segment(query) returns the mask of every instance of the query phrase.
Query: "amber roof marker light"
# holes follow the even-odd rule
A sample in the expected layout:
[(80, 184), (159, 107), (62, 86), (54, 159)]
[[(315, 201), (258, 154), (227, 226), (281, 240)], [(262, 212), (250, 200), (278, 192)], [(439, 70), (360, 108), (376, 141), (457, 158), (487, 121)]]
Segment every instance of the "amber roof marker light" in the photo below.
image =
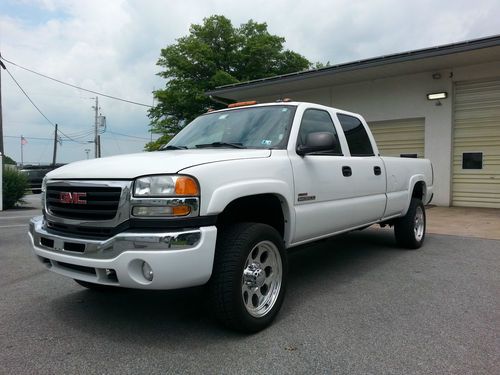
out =
[(245, 102), (240, 102), (232, 103), (227, 106), (227, 108), (233, 108), (245, 106), (254, 105), (259, 103), (256, 101), (243, 101)]

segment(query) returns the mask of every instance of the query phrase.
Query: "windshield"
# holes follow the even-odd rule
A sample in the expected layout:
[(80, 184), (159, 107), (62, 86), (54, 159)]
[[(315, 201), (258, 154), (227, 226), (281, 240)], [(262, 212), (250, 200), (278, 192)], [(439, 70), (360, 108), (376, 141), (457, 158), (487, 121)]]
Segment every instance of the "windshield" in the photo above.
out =
[(163, 149), (214, 147), (241, 148), (285, 148), (289, 131), (295, 111), (296, 106), (284, 105), (243, 108), (228, 111), (209, 113), (196, 118), (174, 137)]

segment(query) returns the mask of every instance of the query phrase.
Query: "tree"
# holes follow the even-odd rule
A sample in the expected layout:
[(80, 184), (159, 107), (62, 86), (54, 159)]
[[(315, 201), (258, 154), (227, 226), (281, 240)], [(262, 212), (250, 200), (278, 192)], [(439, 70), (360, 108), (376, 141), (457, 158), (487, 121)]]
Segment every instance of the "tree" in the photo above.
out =
[(3, 164), (7, 164), (16, 165), (16, 163), (13, 159), (6, 155), (3, 155)]
[(153, 92), (158, 104), (149, 111), (151, 131), (162, 134), (157, 141), (146, 144), (146, 150), (155, 150), (165, 143), (186, 124), (210, 108), (220, 109), (222, 105), (212, 102), (204, 93), (218, 86), (295, 72), (311, 68), (312, 64), (302, 55), (284, 48), (285, 38), (268, 33), (267, 23), (258, 23), (250, 20), (236, 29), (229, 19), (219, 14), (204, 19), (202, 25), (192, 24), (188, 35), (177, 39), (175, 43), (161, 50), (161, 56), (156, 64), (164, 69), (158, 75), (167, 80), (165, 88)]

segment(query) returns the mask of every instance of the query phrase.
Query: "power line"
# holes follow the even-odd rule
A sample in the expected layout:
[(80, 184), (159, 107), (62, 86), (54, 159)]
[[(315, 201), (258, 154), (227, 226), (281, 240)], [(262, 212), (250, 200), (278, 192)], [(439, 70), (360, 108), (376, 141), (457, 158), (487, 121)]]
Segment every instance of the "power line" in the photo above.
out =
[(26, 92), (20, 85), (10, 72), (9, 70), (5, 69), (10, 76), (16, 84), (18, 87), (31, 103), (37, 110), (51, 125), (55, 126), (45, 115), (32, 100)]
[(80, 135), (72, 135), (72, 138), (75, 139), (79, 139), (89, 137), (91, 134), (92, 136), (93, 131), (87, 131), (87, 132), (79, 134)]
[[(124, 139), (122, 138), (117, 141), (122, 142), (132, 142), (145, 144), (144, 140), (140, 139)], [(113, 140), (112, 136), (110, 133), (108, 138), (108, 136), (105, 137), (104, 135), (100, 137), (102, 138), (100, 139)], [(105, 134), (107, 134), (106, 132)]]
[[(25, 139), (30, 140), (42, 140), (53, 141), (53, 138), (34, 137), (28, 136), (24, 136)], [(65, 141), (74, 142), (81, 144), (86, 144), (86, 142), (83, 142), (70, 139), (65, 139)], [(13, 138), (20, 139), (20, 136), (14, 136), (4, 135), (4, 138)], [(60, 132), (59, 130), (58, 132)]]
[(73, 133), (69, 133), (69, 135), (76, 137), (76, 136), (80, 136), (80, 135), (89, 133), (93, 131), (93, 129), (91, 129), (87, 128), (87, 129), (79, 131), (77, 131)]
[(107, 129), (107, 133), (109, 133), (126, 137), (139, 139), (141, 140), (145, 140), (149, 141), (151, 139), (147, 138), (141, 137), (125, 134), (112, 131), (108, 130)]
[[(117, 135), (130, 138), (134, 139), (129, 141), (136, 141), (135, 138), (138, 141), (149, 140), (149, 138), (139, 137), (131, 135), (120, 133), (115, 132), (107, 130), (103, 135), (107, 133), (110, 133), (110, 135)], [(25, 136), (23, 137), (29, 140), (31, 139), (36, 140), (45, 140), (52, 141), (53, 139), (54, 138), (33, 137), (29, 136)], [(93, 131), (89, 131), (85, 136), (85, 134), (75, 137), (76, 138), (83, 138), (91, 134), (92, 134)], [(4, 135), (5, 138), (19, 138), (19, 136)], [(82, 142), (74, 140), (66, 140), (69, 141), (76, 142), (82, 144), (86, 142)], [(119, 140), (122, 141), (127, 141), (125, 140)], [(111, 138), (114, 139), (114, 137)]]
[[(50, 124), (55, 127), (55, 124), (50, 120), (48, 118), (39, 108), (33, 101), (26, 92), (21, 86), (8, 69), (5, 69), (9, 75), (21, 91), (26, 97), (30, 102), (37, 110), (49, 123)], [(82, 143), (82, 142), (77, 141), (67, 135), (61, 131), (58, 132), (70, 140), (77, 142)]]
[(57, 82), (61, 84), (92, 93), (94, 94), (103, 96), (108, 98), (125, 102), (136, 105), (152, 108), (152, 106), (150, 105), (125, 99), (110, 95), (99, 92), (74, 85), (60, 80), (46, 75), (35, 71), (17, 64), (4, 58), (5, 57), (0, 57), (0, 59), (19, 68), (53, 81)]
[[(48, 138), (36, 137), (24, 136), (25, 139), (30, 140), (47, 140), (51, 141), (54, 139)], [(20, 139), (20, 136), (14, 136), (4, 135), (5, 138), (15, 138)]]

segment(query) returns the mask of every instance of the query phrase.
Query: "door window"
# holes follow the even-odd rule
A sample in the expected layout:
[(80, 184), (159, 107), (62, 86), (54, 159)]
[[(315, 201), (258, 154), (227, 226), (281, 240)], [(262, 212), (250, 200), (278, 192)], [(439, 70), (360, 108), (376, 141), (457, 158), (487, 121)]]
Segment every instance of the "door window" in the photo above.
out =
[(351, 116), (343, 114), (336, 114), (340, 122), (345, 135), (350, 150), (351, 156), (374, 156), (373, 149), (369, 138), (365, 128), (362, 123), (358, 118)]
[(330, 151), (321, 152), (316, 154), (337, 155), (342, 155), (342, 152), (337, 133), (332, 120), (328, 112), (323, 110), (313, 109), (307, 109), (304, 113), (302, 119), (298, 137), (297, 145), (305, 145), (306, 139), (308, 134), (316, 132), (327, 132), (333, 134), (336, 141), (335, 148)]

